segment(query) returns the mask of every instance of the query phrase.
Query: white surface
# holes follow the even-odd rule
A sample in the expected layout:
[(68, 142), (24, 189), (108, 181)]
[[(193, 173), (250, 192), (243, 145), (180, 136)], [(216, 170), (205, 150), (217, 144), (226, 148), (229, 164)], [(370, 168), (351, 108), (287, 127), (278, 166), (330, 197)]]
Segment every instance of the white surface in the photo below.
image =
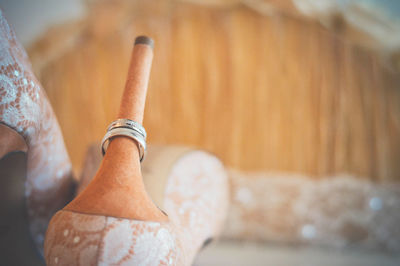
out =
[(86, 12), (86, 9), (83, 0), (0, 0), (0, 6), (4, 13), (8, 21), (12, 26), (16, 32), (18, 38), (22, 43), (26, 47), (41, 35), (51, 26), (69, 21), (78, 19), (84, 16)]
[(194, 266), (220, 266), (224, 265), (235, 266), (258, 266), (262, 265), (281, 266), (396, 266), (400, 265), (400, 255), (393, 255), (385, 253), (355, 250), (350, 248), (342, 251), (333, 249), (327, 249), (315, 247), (298, 247), (280, 246), (268, 244), (245, 243), (231, 242), (220, 242), (206, 247), (198, 256)]

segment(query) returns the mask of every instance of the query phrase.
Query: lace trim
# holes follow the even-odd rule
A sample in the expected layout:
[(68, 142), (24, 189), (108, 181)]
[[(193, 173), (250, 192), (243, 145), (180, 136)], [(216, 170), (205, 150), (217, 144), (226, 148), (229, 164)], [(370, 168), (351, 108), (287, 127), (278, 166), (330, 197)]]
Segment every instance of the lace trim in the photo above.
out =
[(400, 184), (377, 184), (349, 175), (340, 175), (320, 180), (315, 180), (302, 175), (275, 173), (248, 173), (230, 170), (232, 195), (228, 221), (224, 236), (229, 238), (273, 241), (295, 243), (308, 243), (332, 246), (341, 248), (352, 245), (375, 249), (382, 249), (396, 252), (400, 251)]

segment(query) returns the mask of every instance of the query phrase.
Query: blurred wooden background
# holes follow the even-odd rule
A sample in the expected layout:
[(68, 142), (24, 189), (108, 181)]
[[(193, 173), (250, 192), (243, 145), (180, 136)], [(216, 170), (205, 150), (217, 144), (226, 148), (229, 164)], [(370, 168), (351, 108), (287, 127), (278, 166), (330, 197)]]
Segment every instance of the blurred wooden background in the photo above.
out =
[(136, 35), (145, 34), (155, 39), (155, 53), (144, 121), (150, 143), (179, 144), (201, 147), (217, 154), (227, 165), (238, 169), (295, 172), (321, 177), (344, 172), (374, 180), (400, 180), (400, 74), (388, 66), (374, 53), (338, 37), (315, 22), (286, 15), (264, 16), (244, 6), (220, 8), (170, 1), (131, 1), (94, 2), (91, 6), (90, 14), (85, 20), (53, 29), (30, 49), (34, 68), (48, 95), (58, 117), (75, 170), (79, 172), (88, 144), (101, 139), (108, 124), (115, 118), (124, 85), (133, 40)]

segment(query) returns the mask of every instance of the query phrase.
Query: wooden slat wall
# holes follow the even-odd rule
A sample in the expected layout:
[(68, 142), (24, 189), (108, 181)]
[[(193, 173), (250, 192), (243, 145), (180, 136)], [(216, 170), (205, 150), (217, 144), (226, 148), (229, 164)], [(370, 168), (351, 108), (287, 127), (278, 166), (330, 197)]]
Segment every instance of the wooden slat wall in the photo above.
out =
[(400, 76), (388, 67), (373, 53), (353, 46), (315, 23), (287, 17), (265, 17), (244, 7), (220, 9), (166, 1), (131, 1), (118, 4), (97, 6), (87, 20), (82, 22), (74, 44), (54, 59), (41, 64), (40, 59), (50, 47), (60, 45), (50, 33), (31, 50), (39, 77), (49, 96), (61, 125), (75, 169), (79, 172), (88, 143), (100, 140), (109, 122), (115, 118), (124, 84), (133, 38), (139, 34), (147, 34), (155, 39), (155, 53), (144, 124), (148, 132), (150, 143), (176, 143), (200, 147), (216, 153), (227, 165), (244, 170), (257, 170), (298, 172), (318, 177), (345, 172), (371, 179), (400, 179)]

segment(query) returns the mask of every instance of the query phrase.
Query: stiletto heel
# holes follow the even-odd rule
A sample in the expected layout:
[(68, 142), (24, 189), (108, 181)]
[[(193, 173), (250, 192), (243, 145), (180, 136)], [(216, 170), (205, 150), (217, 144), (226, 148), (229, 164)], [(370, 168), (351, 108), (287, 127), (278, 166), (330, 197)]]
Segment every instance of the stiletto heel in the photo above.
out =
[(58, 124), (45, 94), (33, 74), (27, 57), (24, 50), (17, 40), (13, 31), (8, 24), (0, 9), (0, 160), (0, 180), (1, 232), (0, 241), (2, 253), (2, 262), (8, 265), (43, 265), (43, 259), (40, 254), (43, 249), (44, 234), (51, 216), (65, 205), (72, 197), (73, 182), (71, 172), (71, 167)]
[[(88, 186), (69, 204), (55, 215), (50, 223), (45, 242), (45, 256), (47, 265), (184, 265), (180, 244), (174, 227), (170, 222), (168, 218), (151, 200), (145, 190), (141, 174), (138, 148), (135, 142), (126, 137), (117, 137), (110, 141), (107, 151), (95, 176)], [(131, 63), (120, 109), (119, 117), (132, 119), (139, 123), (142, 123), (146, 91), (152, 58), (151, 39), (142, 37), (136, 39), (132, 54)]]
[[(86, 187), (73, 201), (55, 215), (50, 223), (45, 242), (45, 257), (48, 265), (190, 265), (195, 254), (207, 238), (216, 234), (226, 212), (226, 175), (223, 167), (219, 160), (212, 156), (203, 152), (178, 149), (167, 153), (164, 149), (148, 151), (149, 163), (159, 160), (167, 163), (167, 167), (158, 168), (151, 166), (153, 176), (147, 174), (148, 185), (142, 177), (139, 152), (136, 143), (129, 138), (120, 136), (112, 139), (95, 176)], [(152, 57), (152, 41), (146, 37), (140, 37), (136, 39), (127, 81), (122, 100), (119, 117), (132, 119), (138, 123), (142, 123), (145, 98)], [(204, 160), (212, 163), (212, 168), (201, 164)], [(215, 181), (202, 177), (216, 175)], [(149, 168), (143, 165), (144, 172)], [(146, 187), (151, 191), (152, 195), (148, 193)], [(166, 171), (171, 165), (175, 167)], [(165, 208), (166, 213), (158, 207)], [(217, 171), (210, 175), (213, 170)]]

